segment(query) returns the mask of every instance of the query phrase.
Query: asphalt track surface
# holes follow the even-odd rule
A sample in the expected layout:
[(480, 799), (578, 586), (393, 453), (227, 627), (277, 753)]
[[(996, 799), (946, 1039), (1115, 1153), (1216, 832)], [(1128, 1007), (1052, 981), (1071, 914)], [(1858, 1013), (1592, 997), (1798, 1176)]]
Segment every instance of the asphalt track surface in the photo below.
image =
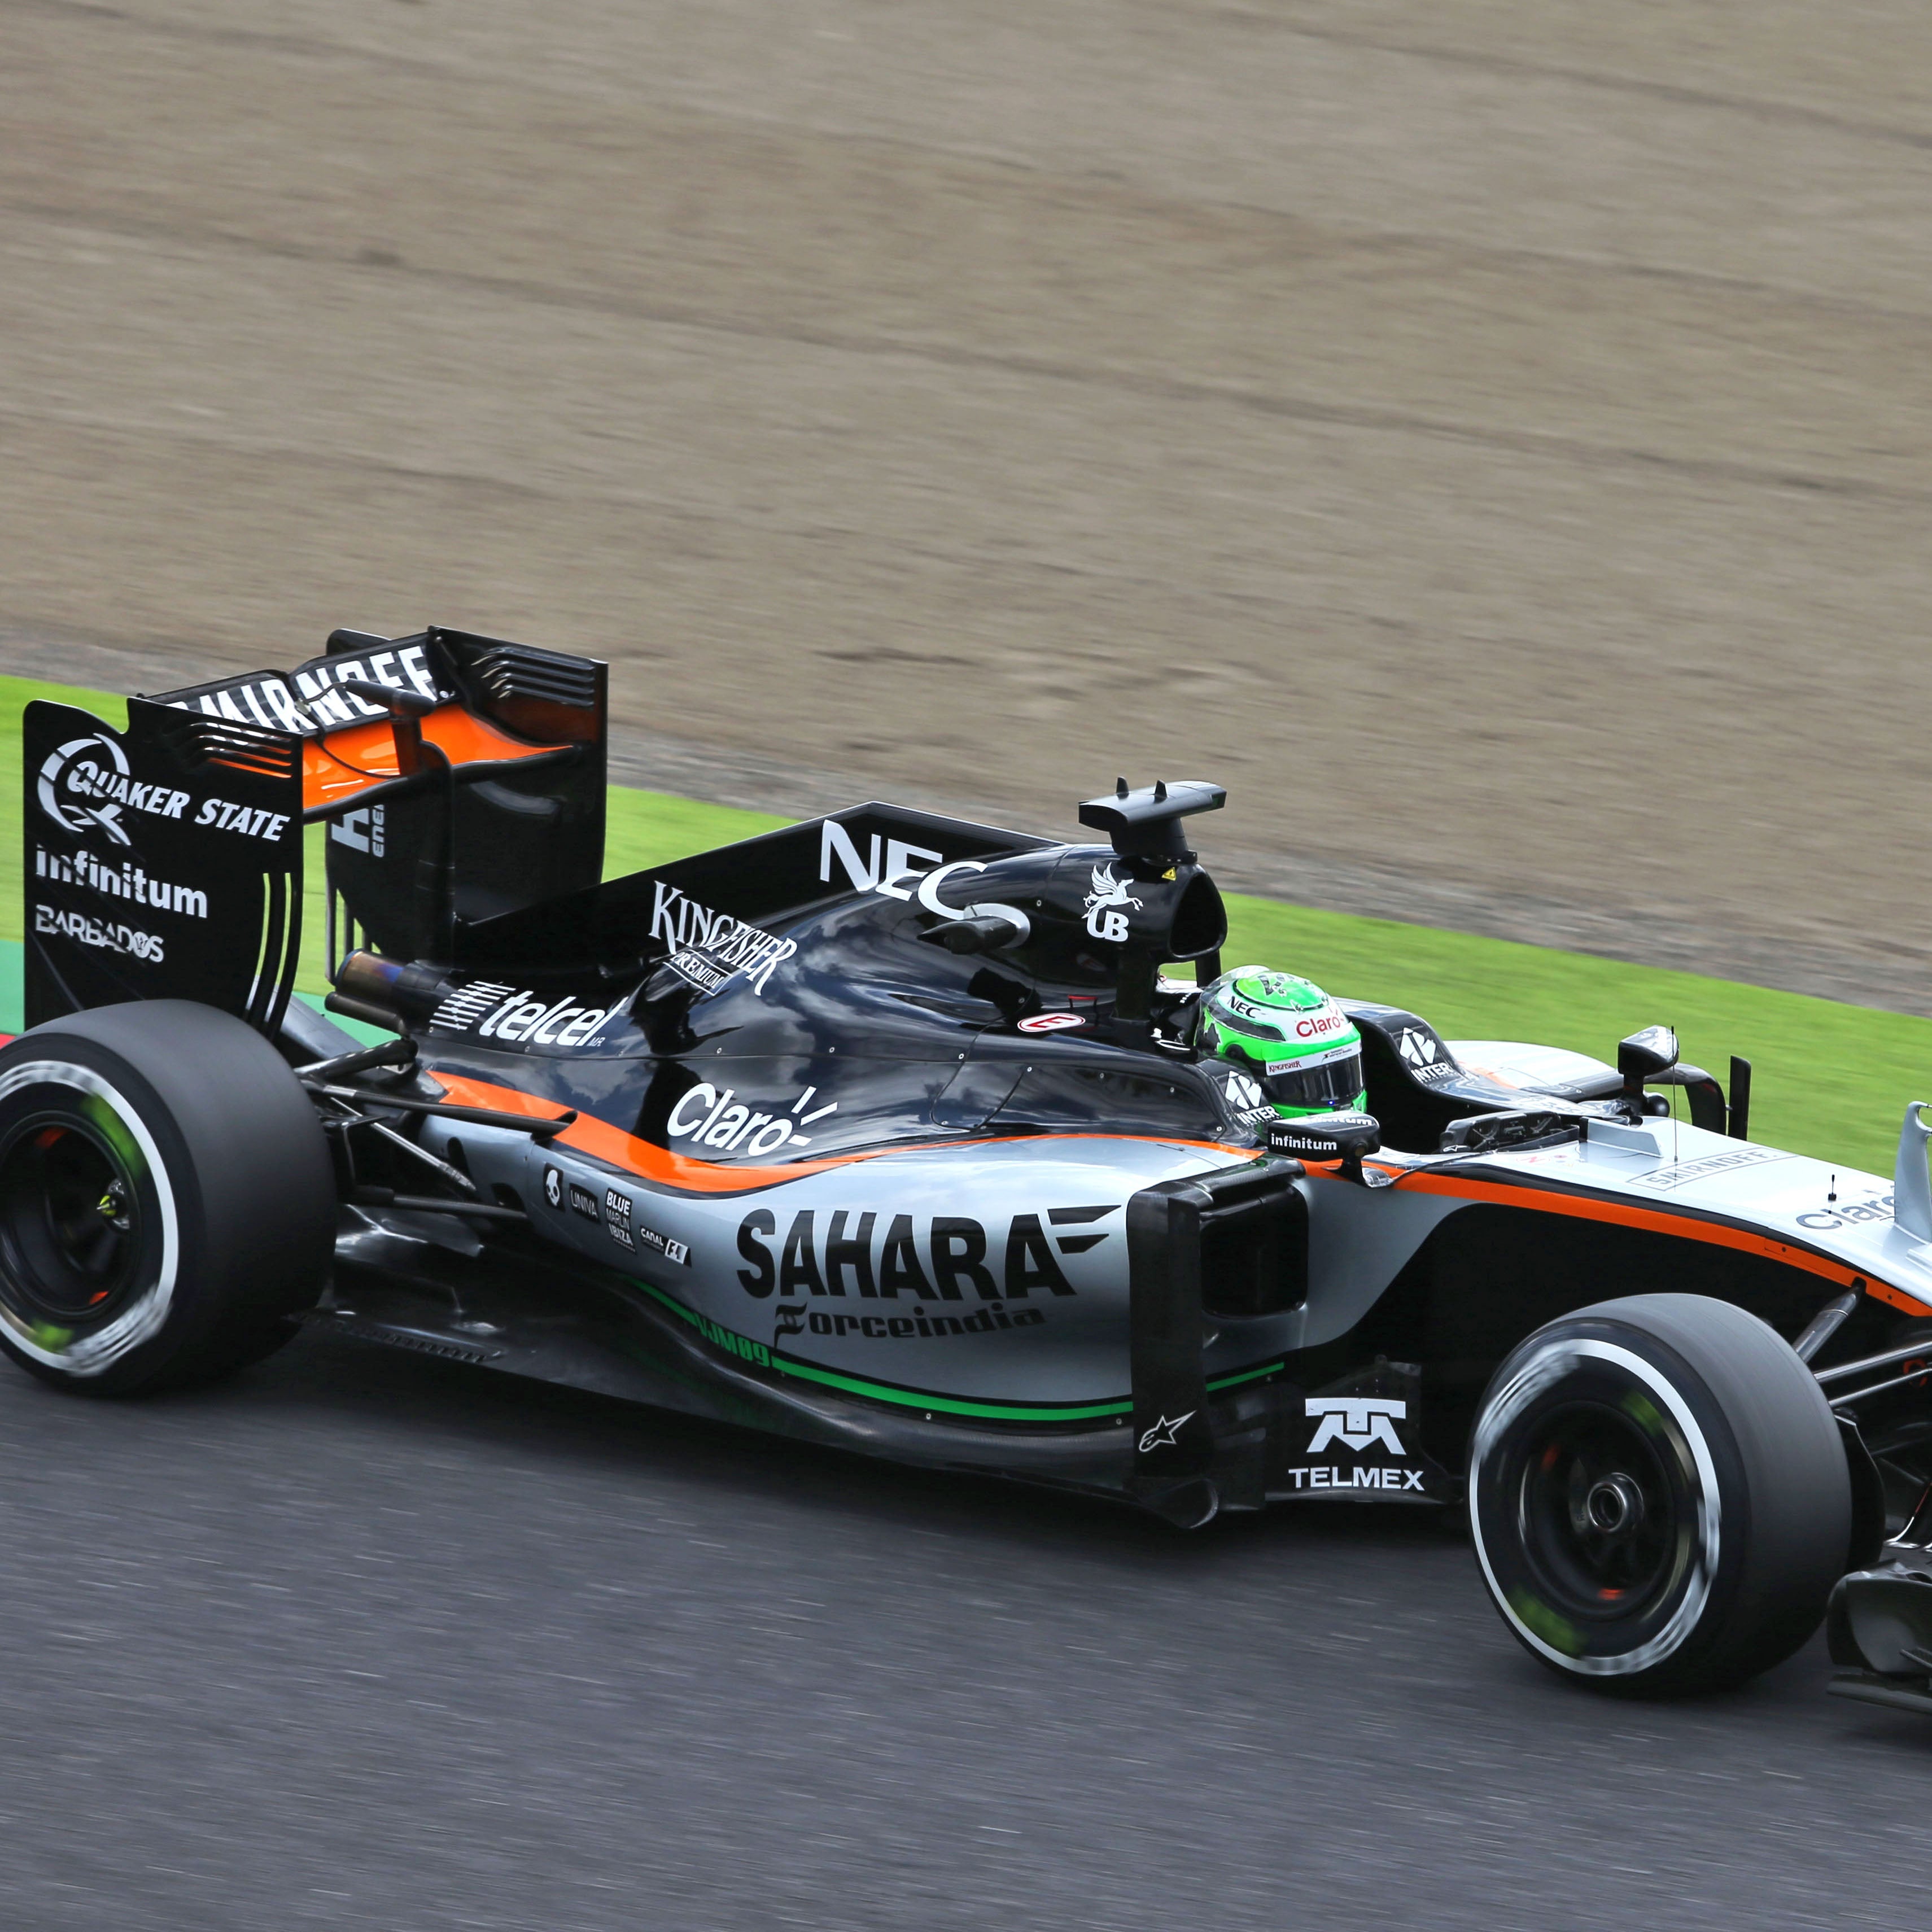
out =
[(1269, 1928), (1900, 1927), (1922, 1918), (1932, 1723), (1828, 1700), (1821, 1646), (1724, 1700), (1663, 1707), (1601, 1702), (1550, 1679), (1504, 1633), (1454, 1524), (1419, 1512), (1305, 1508), (1182, 1534), (1124, 1512), (989, 1483), (932, 1478), (340, 1340), (312, 1338), (216, 1391), (104, 1406), (0, 1376), (0, 1580), (11, 1667), (0, 1724), (7, 1924), (22, 1928)]

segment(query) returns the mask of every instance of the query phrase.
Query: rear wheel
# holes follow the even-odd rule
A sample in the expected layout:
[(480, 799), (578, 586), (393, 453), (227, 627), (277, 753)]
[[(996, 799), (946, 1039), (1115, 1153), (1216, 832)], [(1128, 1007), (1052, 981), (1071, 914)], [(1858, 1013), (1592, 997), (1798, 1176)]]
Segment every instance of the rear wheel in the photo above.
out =
[(1740, 1682), (1789, 1656), (1816, 1628), (1851, 1543), (1852, 1495), (1839, 1431), (1814, 1376), (1773, 1330), (1741, 1309), (1705, 1298), (1676, 1294), (1630, 1298), (1585, 1310), (1537, 1331), (1497, 1370), (1478, 1414), (1470, 1472), (1471, 1518), (1478, 1558), (1496, 1605), (1520, 1642), (1555, 1670), (1601, 1690), (1672, 1695)]
[(260, 1359), (292, 1333), (292, 1318), (314, 1304), (326, 1281), (333, 1244), (335, 1192), (327, 1147), (312, 1106), (274, 1049), (238, 1019), (189, 1001), (155, 1001), (92, 1010), (38, 1027), (0, 1050), (0, 1348), (42, 1378), (83, 1392), (118, 1395), (207, 1378)]

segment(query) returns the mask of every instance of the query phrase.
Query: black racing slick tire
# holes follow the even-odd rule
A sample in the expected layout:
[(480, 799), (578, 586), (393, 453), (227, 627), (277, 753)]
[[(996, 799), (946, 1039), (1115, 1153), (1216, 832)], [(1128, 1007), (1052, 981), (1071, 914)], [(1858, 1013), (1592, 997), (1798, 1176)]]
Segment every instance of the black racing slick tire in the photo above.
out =
[(1850, 1545), (1853, 1492), (1840, 1433), (1816, 1379), (1769, 1326), (1736, 1306), (1693, 1294), (1652, 1294), (1601, 1303), (1550, 1324), (1523, 1341), (1496, 1372), (1477, 1416), (1470, 1469), (1470, 1516), (1484, 1579), (1504, 1622), (1527, 1649), (1560, 1675), (1604, 1693), (1679, 1696), (1736, 1684), (1790, 1656), (1817, 1628)]
[(326, 1283), (337, 1211), (332, 1165), (314, 1108), (275, 1049), (238, 1018), (189, 1000), (158, 1000), (97, 1009), (38, 1026), (0, 1049), (0, 1348), (37, 1377), (78, 1392), (122, 1396), (208, 1379), (261, 1359), (286, 1340)]

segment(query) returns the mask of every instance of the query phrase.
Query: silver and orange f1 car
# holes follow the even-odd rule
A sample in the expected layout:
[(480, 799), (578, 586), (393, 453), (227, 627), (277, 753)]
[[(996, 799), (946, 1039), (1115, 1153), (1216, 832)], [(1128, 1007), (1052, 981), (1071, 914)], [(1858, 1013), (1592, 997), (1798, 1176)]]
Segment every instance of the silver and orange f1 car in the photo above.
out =
[[(0, 1346), (32, 1373), (76, 1390), (126, 1394), (243, 1366), (304, 1324), (938, 1469), (981, 1472), (1130, 1500), (1184, 1527), (1270, 1504), (1467, 1505), (1483, 1576), (1514, 1634), (1556, 1671), (1605, 1690), (1673, 1692), (1739, 1679), (1790, 1654), (1827, 1612), (1852, 1693), (1932, 1706), (1932, 1573), (1921, 1568), (1932, 1457), (1932, 1186), (1916, 1106), (1890, 1180), (1781, 1152), (1748, 1138), (1748, 1066), (1720, 1085), (1653, 1028), (1603, 1061), (1515, 1042), (1450, 1041), (1398, 1006), (1343, 1002), (1362, 1036), (1367, 1111), (1282, 1120), (1195, 1042), (1198, 986), (1219, 970), (1226, 916), (1186, 830), (1224, 794), (1198, 782), (1114, 790), (1079, 807), (1089, 841), (1072, 844), (872, 803), (632, 876), (602, 881), (606, 682), (601, 663), (442, 628), (396, 640), (339, 632), (304, 665), (130, 701), (128, 730), (44, 703), (24, 722), (28, 1031), (0, 1052)], [(304, 825), (326, 824), (330, 1007), (356, 1034), (294, 998)]]

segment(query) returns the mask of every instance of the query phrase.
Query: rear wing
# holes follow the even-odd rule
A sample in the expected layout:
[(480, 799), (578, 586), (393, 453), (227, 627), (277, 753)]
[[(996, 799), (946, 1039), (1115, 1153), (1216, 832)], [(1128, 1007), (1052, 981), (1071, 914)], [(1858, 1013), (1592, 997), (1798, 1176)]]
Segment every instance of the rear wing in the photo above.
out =
[(452, 959), (458, 928), (594, 884), (602, 874), (608, 684), (602, 662), (439, 628), (397, 640), (338, 630), (324, 655), (286, 673), (266, 670), (130, 700), (125, 734), (75, 708), (35, 702), (24, 718), (27, 1023), (125, 999), (186, 996), (225, 1008), (272, 1034), (280, 1025), (299, 964), (304, 824), (326, 820), (331, 968), (358, 942), (400, 958)]

